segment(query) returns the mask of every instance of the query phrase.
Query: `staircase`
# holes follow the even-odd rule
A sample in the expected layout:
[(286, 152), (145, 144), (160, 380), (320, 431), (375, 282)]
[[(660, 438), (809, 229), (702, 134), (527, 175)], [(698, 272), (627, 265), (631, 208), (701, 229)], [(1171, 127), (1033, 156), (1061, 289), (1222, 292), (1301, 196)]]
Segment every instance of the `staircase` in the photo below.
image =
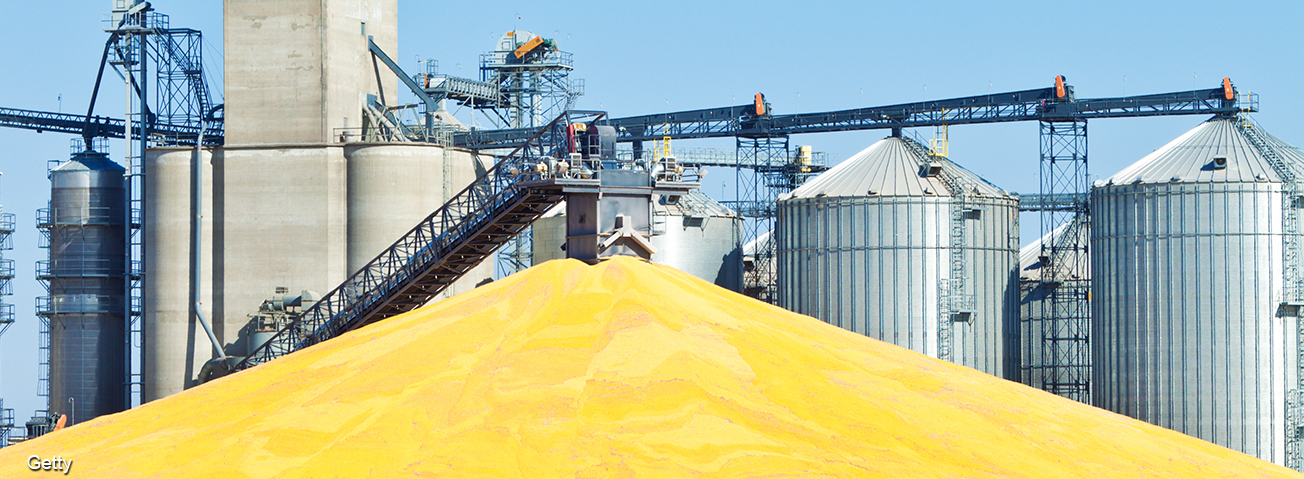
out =
[(556, 145), (571, 113), (567, 112), (552, 121), (490, 170), (421, 222), (395, 243), (283, 328), (270, 340), (234, 366), (232, 370), (242, 370), (332, 338), (374, 322), (418, 308), (440, 293), (465, 273), (479, 264), (563, 198), (562, 188), (551, 177), (547, 167), (539, 168), (539, 158), (548, 154), (550, 145)]

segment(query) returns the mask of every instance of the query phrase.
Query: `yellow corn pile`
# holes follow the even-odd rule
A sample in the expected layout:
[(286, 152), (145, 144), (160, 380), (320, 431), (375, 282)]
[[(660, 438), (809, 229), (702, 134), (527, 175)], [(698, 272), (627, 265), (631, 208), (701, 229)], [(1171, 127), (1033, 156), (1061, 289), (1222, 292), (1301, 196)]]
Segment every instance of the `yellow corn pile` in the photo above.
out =
[(415, 312), (396, 317), (258, 367), (125, 412), (81, 424), (0, 451), (1, 477), (35, 477), (26, 462), (31, 455), (72, 460), (71, 476), (116, 478), (461, 477), (654, 477), (1115, 478), (1299, 477), (1289, 470), (1202, 441), (937, 360), (739, 296), (675, 270), (630, 259), (615, 259), (593, 267), (573, 260), (555, 261)]

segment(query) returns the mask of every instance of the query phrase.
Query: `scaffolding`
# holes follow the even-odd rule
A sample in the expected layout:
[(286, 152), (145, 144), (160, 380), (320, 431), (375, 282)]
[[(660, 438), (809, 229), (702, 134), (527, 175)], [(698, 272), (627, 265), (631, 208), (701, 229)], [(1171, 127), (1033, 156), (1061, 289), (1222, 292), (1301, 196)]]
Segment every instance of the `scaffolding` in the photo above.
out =
[[(1068, 208), (1048, 208), (1040, 210), (1043, 240), (1039, 257), (1041, 263), (1040, 294), (1045, 302), (1038, 320), (1042, 322), (1040, 366), (1038, 387), (1049, 392), (1084, 403), (1090, 403), (1090, 299), (1089, 282), (1079, 275), (1089, 260), (1087, 243), (1079, 240), (1086, 235), (1090, 224), (1088, 206), (1084, 198), (1088, 191), (1087, 120), (1040, 121), (1040, 194), (1047, 198), (1070, 198), (1074, 200)], [(1070, 228), (1056, 229), (1063, 224), (1072, 224)]]
[[(4, 301), (5, 296), (12, 295), (11, 281), (14, 277), (14, 260), (4, 258), (4, 251), (12, 250), (12, 243), (11, 236), (15, 229), (15, 216), (10, 213), (5, 213), (0, 205), (0, 338), (14, 322), (14, 306)], [(3, 406), (3, 399), (0, 399), (0, 448), (8, 446), (9, 442), (10, 431), (14, 426), (14, 410)]]
[(143, 264), (144, 237), (141, 232), (144, 204), (144, 154), (147, 148), (162, 145), (194, 143), (197, 139), (172, 132), (198, 132), (200, 138), (221, 139), (224, 131), (221, 107), (214, 104), (203, 66), (201, 31), (185, 28), (170, 28), (170, 16), (154, 11), (147, 3), (136, 0), (115, 0), (113, 11), (104, 17), (104, 31), (111, 34), (105, 50), (105, 64), (113, 67), (123, 79), (126, 99), (126, 119), (122, 133), (126, 144), (123, 155), (128, 199), (125, 214), (127, 219), (125, 273), (126, 301), (123, 301), (126, 381), (124, 392), (128, 409), (142, 403), (143, 367), (140, 355), (145, 340), (143, 326), (143, 282), (147, 265)]
[[(789, 142), (786, 136), (738, 137), (736, 141), (738, 167), (735, 176), (735, 202), (723, 202), (744, 217), (742, 240), (744, 244), (751, 243), (774, 229), (777, 214), (776, 203), (779, 195), (795, 188), (798, 184), (786, 174), (790, 162)], [(777, 276), (775, 256), (775, 245), (773, 241), (757, 242), (753, 257), (753, 267), (744, 272), (744, 292), (748, 295), (771, 304), (777, 303)]]

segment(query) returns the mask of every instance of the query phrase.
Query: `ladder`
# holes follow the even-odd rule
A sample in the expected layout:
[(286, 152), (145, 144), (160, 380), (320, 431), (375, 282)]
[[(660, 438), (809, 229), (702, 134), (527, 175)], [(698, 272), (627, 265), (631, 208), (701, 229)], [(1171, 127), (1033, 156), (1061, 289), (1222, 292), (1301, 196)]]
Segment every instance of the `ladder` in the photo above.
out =
[(1304, 322), (1299, 319), (1299, 311), (1304, 302), (1304, 275), (1300, 270), (1300, 228), (1298, 215), (1299, 199), (1304, 189), (1304, 181), (1277, 151), (1277, 145), (1266, 138), (1257, 124), (1248, 117), (1240, 117), (1237, 124), (1243, 136), (1270, 164), (1283, 181), (1282, 201), (1283, 251), (1283, 293), (1280, 305), (1296, 310), (1296, 330), (1297, 385), (1287, 393), (1286, 416), (1286, 467), (1299, 471), (1304, 471), (1304, 343)]
[[(966, 220), (970, 210), (967, 199), (973, 192), (974, 186), (942, 167), (936, 175), (946, 186), (951, 197), (949, 241), (950, 277), (939, 281), (938, 352), (938, 358), (948, 361), (953, 361), (954, 323), (958, 320), (962, 321), (972, 319), (963, 317), (973, 308), (973, 297), (967, 294), (966, 279), (967, 226)], [(927, 162), (945, 159), (934, 150), (923, 145), (921, 141), (910, 138), (902, 138), (904, 143), (920, 161), (921, 168), (927, 168)]]

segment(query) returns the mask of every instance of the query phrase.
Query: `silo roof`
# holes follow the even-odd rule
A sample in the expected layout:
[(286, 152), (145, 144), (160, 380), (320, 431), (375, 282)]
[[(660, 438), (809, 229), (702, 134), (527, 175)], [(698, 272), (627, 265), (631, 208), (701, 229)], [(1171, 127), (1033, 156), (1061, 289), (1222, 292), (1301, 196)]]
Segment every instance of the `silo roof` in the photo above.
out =
[[(1241, 131), (1241, 122), (1249, 122), (1241, 118), (1214, 118), (1199, 125), (1105, 180), (1103, 184), (1121, 185), (1140, 183), (1200, 182), (1226, 182), (1283, 181), (1268, 160)], [(1284, 161), (1299, 168), (1304, 165), (1304, 155), (1296, 148), (1260, 129), (1265, 140), (1273, 145)], [(1221, 169), (1214, 168), (1214, 158), (1226, 158), (1226, 167)], [(1251, 123), (1248, 127), (1259, 128)]]
[[(1064, 235), (1071, 234), (1075, 237), (1068, 238), (1067, 241), (1072, 241), (1084, 251), (1089, 244), (1089, 229), (1080, 227), (1080, 218), (1076, 217), (1069, 221), (1059, 225), (1052, 232), (1021, 248), (1019, 254), (1019, 279), (1042, 279), (1041, 263), (1042, 247), (1052, 236), (1064, 240)], [(1090, 279), (1090, 261), (1084, 254), (1078, 263), (1069, 268), (1068, 273), (1073, 277), (1083, 279)], [(1074, 231), (1067, 231), (1072, 227)]]
[(657, 214), (662, 214), (686, 216), (734, 217), (738, 215), (732, 210), (698, 190), (692, 190), (685, 194), (680, 196), (677, 202), (672, 204), (667, 202), (667, 197), (663, 195), (658, 198), (654, 207)]
[(106, 155), (92, 152), (74, 155), (70, 160), (58, 165), (51, 171), (100, 171), (104, 170), (115, 171), (125, 171), (124, 167), (109, 159)]
[[(885, 196), (952, 196), (946, 185), (940, 177), (920, 175), (920, 165), (931, 160), (918, 153), (906, 143), (912, 140), (895, 137), (888, 137), (877, 142), (803, 185), (781, 199), (810, 198), (825, 196), (851, 197), (872, 195)], [(1006, 192), (946, 158), (933, 159), (946, 171), (972, 185), (979, 194), (993, 196), (1009, 196)]]
[(765, 247), (767, 243), (771, 241), (771, 236), (774, 231), (767, 231), (759, 236), (755, 239), (747, 243), (743, 247), (743, 254), (746, 256), (754, 256), (761, 248)]

